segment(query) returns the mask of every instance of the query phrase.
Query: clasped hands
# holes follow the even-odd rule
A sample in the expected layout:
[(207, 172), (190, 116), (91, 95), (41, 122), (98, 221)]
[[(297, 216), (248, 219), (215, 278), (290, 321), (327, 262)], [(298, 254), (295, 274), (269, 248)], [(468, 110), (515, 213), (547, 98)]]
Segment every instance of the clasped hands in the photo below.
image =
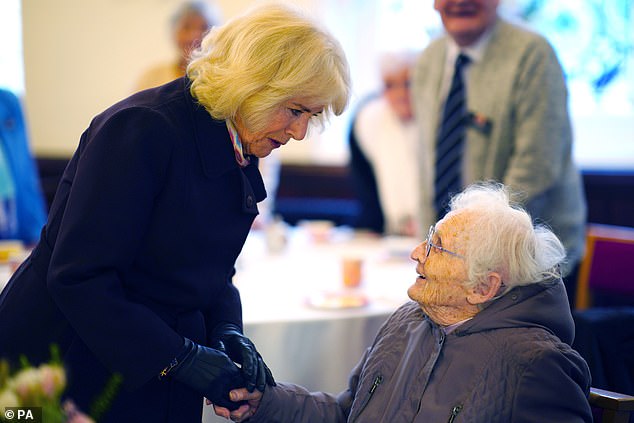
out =
[[(177, 366), (172, 371), (174, 378), (203, 394), (214, 406), (216, 414), (239, 421), (253, 415), (266, 385), (275, 386), (275, 381), (270, 370), (266, 365), (252, 342), (242, 334), (240, 329), (236, 324), (224, 323), (217, 326), (212, 333), (211, 340), (211, 347), (199, 345), (186, 338), (183, 352)], [(236, 390), (231, 399), (229, 394), (231, 390)]]
[[(234, 389), (229, 392), (229, 398), (239, 404), (240, 404), (238, 408), (232, 410), (214, 403), (214, 411), (216, 415), (229, 419), (235, 422), (241, 422), (253, 416), (256, 412), (263, 394), (263, 392), (256, 389), (252, 392), (250, 392), (245, 388), (241, 388), (237, 389)], [(213, 403), (207, 399), (207, 405), (212, 404)]]

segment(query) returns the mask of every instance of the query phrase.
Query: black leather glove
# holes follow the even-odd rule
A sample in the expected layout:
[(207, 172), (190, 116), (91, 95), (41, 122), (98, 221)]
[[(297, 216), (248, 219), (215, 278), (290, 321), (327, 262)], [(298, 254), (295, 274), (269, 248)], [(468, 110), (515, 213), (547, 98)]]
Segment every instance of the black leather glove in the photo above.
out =
[(186, 338), (185, 339), (184, 349), (177, 359), (177, 364), (169, 370), (169, 374), (182, 383), (187, 385), (207, 398), (213, 403), (231, 410), (237, 409), (243, 402), (234, 402), (229, 399), (229, 390), (246, 386), (239, 367), (223, 352), (197, 344)]
[(274, 386), (276, 385), (271, 371), (266, 365), (251, 340), (243, 335), (240, 329), (237, 325), (229, 323), (221, 323), (216, 327), (212, 333), (211, 340), (213, 346), (219, 350), (225, 352), (235, 362), (241, 365), (242, 374), (246, 382), (245, 386), (249, 392), (253, 392), (255, 388), (263, 392), (266, 385)]

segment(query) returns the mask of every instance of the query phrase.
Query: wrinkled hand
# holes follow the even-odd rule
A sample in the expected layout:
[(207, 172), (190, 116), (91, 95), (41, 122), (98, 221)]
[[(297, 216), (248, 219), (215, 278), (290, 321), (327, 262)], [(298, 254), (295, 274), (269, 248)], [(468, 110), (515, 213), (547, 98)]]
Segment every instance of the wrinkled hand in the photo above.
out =
[(263, 392), (266, 385), (276, 386), (272, 373), (266, 365), (251, 340), (243, 335), (239, 327), (233, 324), (228, 323), (224, 323), (217, 326), (212, 333), (212, 345), (217, 349), (224, 352), (235, 362), (241, 365), (242, 374), (245, 380), (245, 386), (248, 392), (252, 392), (256, 389)]
[[(238, 409), (231, 411), (224, 407), (214, 404), (214, 411), (216, 415), (229, 419), (235, 422), (241, 422), (247, 420), (255, 414), (260, 403), (263, 393), (257, 390), (250, 392), (244, 388), (232, 390), (229, 394), (231, 401), (244, 402)], [(209, 405), (212, 402), (208, 402)]]

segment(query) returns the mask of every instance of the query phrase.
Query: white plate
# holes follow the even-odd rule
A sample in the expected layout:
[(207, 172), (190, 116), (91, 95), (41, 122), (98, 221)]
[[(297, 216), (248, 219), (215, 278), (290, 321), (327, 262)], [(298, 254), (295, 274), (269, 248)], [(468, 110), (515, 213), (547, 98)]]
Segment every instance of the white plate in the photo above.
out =
[(314, 308), (323, 309), (336, 309), (357, 308), (366, 306), (369, 302), (368, 298), (361, 293), (350, 291), (342, 291), (338, 292), (323, 292), (314, 294), (307, 298), (307, 305)]

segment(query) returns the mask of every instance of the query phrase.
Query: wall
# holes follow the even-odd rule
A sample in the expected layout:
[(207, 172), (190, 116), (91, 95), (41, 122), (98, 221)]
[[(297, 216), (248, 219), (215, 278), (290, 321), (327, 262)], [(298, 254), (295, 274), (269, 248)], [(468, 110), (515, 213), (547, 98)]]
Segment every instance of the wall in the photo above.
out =
[[(24, 57), (25, 63), (25, 100), (34, 152), (39, 156), (68, 156), (75, 150), (80, 136), (94, 115), (131, 93), (135, 80), (146, 67), (173, 56), (168, 29), (168, 17), (182, 0), (22, 0)], [(307, 141), (291, 144), (277, 152), (285, 163), (341, 165), (347, 161), (347, 150), (344, 138), (350, 115), (355, 103), (374, 87), (377, 67), (372, 56), (386, 34), (372, 25), (380, 13), (379, 1), (361, 0), (286, 0), (309, 10), (329, 27), (346, 49), (353, 77), (353, 95), (351, 108), (344, 116), (333, 119), (325, 133), (313, 132)], [(617, 102), (616, 108), (623, 109), (620, 114), (604, 115), (594, 110), (573, 114), (575, 159), (580, 166), (587, 169), (634, 169), (634, 121), (629, 103), (624, 105)], [(216, 0), (225, 18), (229, 19), (257, 2), (253, 0)], [(421, 12), (426, 18), (435, 15), (428, 4)], [(571, 99), (573, 112), (581, 108), (579, 102)]]
[[(24, 0), (22, 4), (24, 57), (25, 67), (25, 102), (27, 115), (30, 125), (31, 143), (36, 156), (63, 157), (70, 156), (77, 146), (81, 134), (94, 116), (108, 106), (130, 94), (137, 78), (149, 65), (168, 60), (174, 55), (169, 33), (169, 16), (183, 0)], [(225, 19), (229, 19), (257, 2), (249, 0), (218, 0), (218, 5)], [(314, 4), (320, 4), (318, 0), (294, 0), (293, 3), (310, 10)], [(301, 145), (296, 145), (290, 153), (303, 154)]]

